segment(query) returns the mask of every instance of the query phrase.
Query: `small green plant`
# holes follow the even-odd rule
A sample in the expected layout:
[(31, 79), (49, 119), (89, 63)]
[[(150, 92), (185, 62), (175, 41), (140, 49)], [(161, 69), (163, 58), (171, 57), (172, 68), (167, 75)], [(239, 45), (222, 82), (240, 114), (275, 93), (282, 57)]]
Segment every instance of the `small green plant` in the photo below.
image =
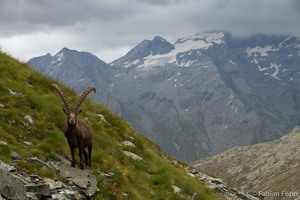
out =
[(56, 172), (52, 169), (47, 168), (43, 166), (44, 167), (40, 168), (37, 172), (37, 175), (45, 177), (52, 178), (52, 179), (56, 176)]
[(11, 154), (10, 156), (11, 152), (10, 147), (7, 145), (2, 145), (4, 146), (0, 146), (0, 159), (4, 161), (5, 162), (11, 162)]
[(172, 186), (171, 183), (171, 179), (170, 175), (166, 172), (162, 172), (156, 175), (155, 176), (153, 180), (153, 184), (159, 187), (162, 187), (166, 189), (171, 190)]

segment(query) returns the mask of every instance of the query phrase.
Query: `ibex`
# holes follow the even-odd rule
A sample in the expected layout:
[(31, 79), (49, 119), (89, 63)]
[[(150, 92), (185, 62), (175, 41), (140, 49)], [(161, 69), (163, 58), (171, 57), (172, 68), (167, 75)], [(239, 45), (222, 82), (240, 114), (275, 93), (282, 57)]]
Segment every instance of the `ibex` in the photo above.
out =
[[(92, 139), (92, 129), (90, 125), (85, 121), (81, 119), (77, 119), (77, 115), (83, 112), (79, 108), (86, 96), (92, 91), (96, 92), (95, 88), (91, 86), (86, 89), (81, 96), (78, 102), (74, 108), (71, 107), (65, 95), (62, 91), (56, 84), (52, 84), (52, 86), (58, 93), (62, 99), (67, 109), (62, 109), (67, 116), (67, 123), (64, 130), (65, 137), (66, 137), (69, 145), (72, 156), (71, 166), (75, 168), (76, 160), (74, 154), (75, 148), (79, 148), (80, 169), (84, 169), (82, 154), (84, 155), (86, 165), (91, 166)], [(85, 148), (88, 148), (88, 154), (85, 149)]]

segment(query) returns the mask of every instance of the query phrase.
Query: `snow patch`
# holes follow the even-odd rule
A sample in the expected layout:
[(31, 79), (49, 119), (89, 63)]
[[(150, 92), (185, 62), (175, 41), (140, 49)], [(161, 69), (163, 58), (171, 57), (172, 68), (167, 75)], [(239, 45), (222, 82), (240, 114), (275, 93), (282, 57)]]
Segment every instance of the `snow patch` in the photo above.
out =
[(280, 80), (282, 79), (278, 78), (279, 68), (280, 67), (282, 66), (275, 63), (271, 63), (270, 69), (273, 69), (274, 67), (275, 71), (272, 75), (271, 73), (271, 76), (279, 80)]
[(279, 47), (283, 47), (283, 44), (292, 38), (294, 36), (289, 36), (288, 38), (283, 41), (284, 42), (279, 43)]
[(65, 57), (64, 56), (63, 52), (59, 54), (58, 54), (54, 57), (56, 57), (56, 60), (52, 61), (51, 64), (56, 65), (64, 60)]
[(55, 56), (59, 58), (57, 58), (58, 61), (62, 61), (64, 58), (64, 54), (62, 53), (59, 54)]
[(248, 56), (249, 57), (253, 56), (256, 57), (258, 53), (262, 56), (268, 56), (268, 52), (276, 51), (280, 51), (279, 50), (278, 48), (274, 48), (270, 45), (267, 45), (264, 47), (257, 46), (253, 48), (248, 47), (246, 51), (246, 52)]
[[(224, 33), (222, 32), (214, 32), (212, 33), (207, 33), (197, 34), (184, 38), (178, 40), (174, 45), (175, 48), (171, 51), (169, 53), (165, 54), (150, 55), (144, 58), (144, 63), (138, 67), (141, 68), (147, 68), (155, 66), (162, 66), (166, 64), (176, 64), (180, 66), (186, 67), (191, 65), (194, 61), (189, 61), (186, 63), (178, 63), (176, 57), (178, 53), (181, 53), (188, 52), (188, 55), (191, 55), (193, 50), (202, 49), (207, 49), (215, 43), (216, 44), (220, 44), (224, 43)], [(196, 51), (200, 54), (202, 53), (198, 51)], [(124, 67), (126, 67), (126, 62)], [(179, 56), (183, 56), (185, 55), (181, 55)]]
[(229, 60), (230, 63), (234, 65), (238, 64), (236, 63), (231, 60)]

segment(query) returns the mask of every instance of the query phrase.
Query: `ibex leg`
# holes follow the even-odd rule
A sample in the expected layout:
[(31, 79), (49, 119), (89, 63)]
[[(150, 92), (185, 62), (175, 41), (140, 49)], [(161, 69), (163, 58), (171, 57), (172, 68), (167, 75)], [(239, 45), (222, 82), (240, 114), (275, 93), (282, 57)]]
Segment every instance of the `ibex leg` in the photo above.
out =
[(75, 154), (75, 149), (72, 147), (70, 147), (72, 157), (71, 166), (71, 167), (75, 167), (76, 162), (74, 152)]
[(83, 171), (84, 168), (82, 155), (84, 150), (82, 145), (79, 146), (79, 151), (80, 165), (80, 169), (82, 169)]
[(92, 167), (91, 166), (91, 157), (92, 147), (92, 143), (89, 147), (88, 145), (88, 166)]
[(83, 149), (83, 153), (85, 158), (85, 164), (88, 165), (88, 157), (87, 153), (85, 149)]

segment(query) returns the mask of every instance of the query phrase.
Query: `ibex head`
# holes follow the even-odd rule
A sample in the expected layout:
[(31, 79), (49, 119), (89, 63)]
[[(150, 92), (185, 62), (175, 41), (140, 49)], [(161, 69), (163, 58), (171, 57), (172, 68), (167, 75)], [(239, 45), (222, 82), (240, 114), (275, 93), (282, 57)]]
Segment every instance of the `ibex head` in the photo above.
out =
[(83, 110), (79, 110), (79, 108), (86, 96), (92, 91), (94, 91), (95, 94), (96, 92), (96, 91), (95, 87), (91, 86), (86, 89), (82, 94), (78, 101), (78, 102), (74, 108), (71, 107), (65, 95), (62, 91), (56, 84), (52, 84), (52, 86), (58, 93), (62, 99), (67, 109), (63, 108), (64, 113), (67, 115), (67, 121), (69, 125), (76, 125), (77, 119), (77, 115), (81, 113), (82, 111)]

